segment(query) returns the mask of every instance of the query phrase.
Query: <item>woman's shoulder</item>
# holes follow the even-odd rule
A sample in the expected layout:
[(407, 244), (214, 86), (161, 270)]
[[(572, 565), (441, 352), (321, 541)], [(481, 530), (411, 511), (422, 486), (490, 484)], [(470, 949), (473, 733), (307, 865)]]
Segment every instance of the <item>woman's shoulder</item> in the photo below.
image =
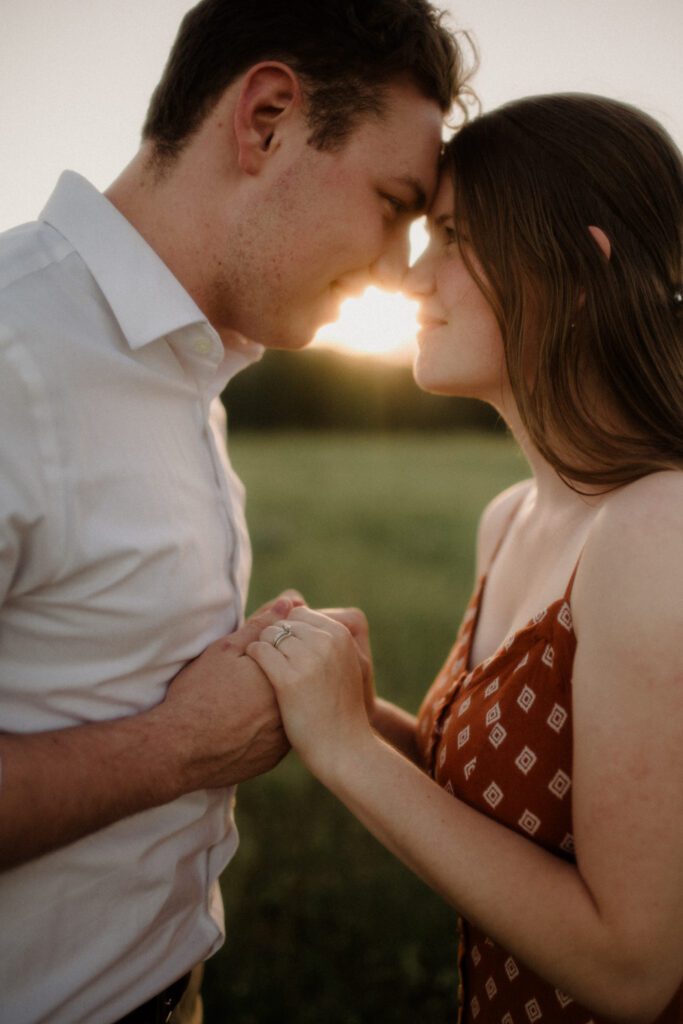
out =
[(638, 620), (645, 624), (653, 617), (680, 620), (683, 604), (681, 589), (683, 574), (683, 472), (671, 470), (651, 474), (621, 488), (606, 497), (592, 524), (577, 573), (572, 602), (578, 622), (596, 616), (601, 619), (612, 614), (626, 627)]
[(535, 486), (533, 477), (514, 484), (493, 498), (485, 508), (479, 520), (477, 538), (476, 571), (477, 579), (490, 563), (512, 517)]
[(672, 554), (683, 551), (683, 471), (668, 470), (650, 474), (622, 487), (606, 496), (592, 526), (586, 545), (587, 554), (603, 552), (623, 559), (624, 552), (628, 551), (632, 557), (661, 549), (662, 545), (668, 543), (673, 545)]

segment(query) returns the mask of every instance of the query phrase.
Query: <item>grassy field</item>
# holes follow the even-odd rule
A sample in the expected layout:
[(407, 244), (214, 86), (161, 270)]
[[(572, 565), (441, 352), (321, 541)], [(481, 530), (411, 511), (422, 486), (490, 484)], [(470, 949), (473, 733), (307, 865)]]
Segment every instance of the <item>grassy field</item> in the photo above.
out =
[[(414, 711), (453, 641), (473, 580), (473, 545), (478, 517), (487, 500), (528, 472), (512, 441), (499, 435), (236, 434), (231, 439), (232, 460), (246, 485), (255, 564), (249, 605), (252, 609), (288, 585), (299, 588), (312, 606), (357, 605), (365, 610), (371, 625), (378, 692)], [(375, 842), (290, 755), (272, 774), (239, 787), (237, 818), (242, 838), (240, 850), (223, 879), (228, 935), (225, 947), (208, 965), (205, 990), (207, 1024), (436, 1024), (455, 1019), (455, 914)]]

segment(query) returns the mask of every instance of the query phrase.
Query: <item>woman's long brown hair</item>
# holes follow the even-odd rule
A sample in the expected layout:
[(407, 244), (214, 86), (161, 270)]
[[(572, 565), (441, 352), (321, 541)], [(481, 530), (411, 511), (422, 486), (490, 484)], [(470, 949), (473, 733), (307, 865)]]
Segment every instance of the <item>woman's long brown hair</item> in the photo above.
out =
[[(509, 378), (521, 416), (532, 441), (563, 478), (574, 483), (614, 487), (663, 468), (683, 468), (683, 369), (681, 271), (683, 204), (683, 163), (680, 152), (660, 125), (633, 107), (600, 97), (571, 94), (533, 97), (513, 102), (466, 125), (448, 144), (444, 160), (454, 179), (456, 224), (464, 257), (498, 317), (504, 340)], [(607, 259), (587, 229), (597, 225), (611, 241), (611, 255)], [(486, 278), (478, 276), (468, 249), (482, 267)]]

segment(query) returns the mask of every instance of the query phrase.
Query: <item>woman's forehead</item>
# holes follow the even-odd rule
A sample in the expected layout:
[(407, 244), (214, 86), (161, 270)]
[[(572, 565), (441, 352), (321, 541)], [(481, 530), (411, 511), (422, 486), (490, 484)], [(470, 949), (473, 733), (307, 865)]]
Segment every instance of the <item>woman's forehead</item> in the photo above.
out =
[(438, 224), (454, 217), (455, 194), (452, 173), (448, 170), (441, 171), (441, 173), (434, 199), (428, 213), (428, 219), (431, 224)]

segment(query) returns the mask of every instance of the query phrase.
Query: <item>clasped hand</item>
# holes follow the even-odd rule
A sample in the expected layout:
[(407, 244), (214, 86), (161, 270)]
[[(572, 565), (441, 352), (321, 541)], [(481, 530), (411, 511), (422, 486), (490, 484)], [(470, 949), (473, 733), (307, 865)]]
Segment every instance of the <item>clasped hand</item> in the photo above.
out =
[[(273, 686), (288, 739), (309, 769), (318, 775), (324, 773), (325, 766), (347, 751), (358, 734), (371, 728), (368, 718), (373, 701), (370, 654), (364, 615), (352, 609), (330, 611), (327, 615), (302, 606), (292, 610), (285, 621), (264, 628), (258, 640), (247, 647), (247, 654), (258, 664)], [(283, 625), (290, 631), (283, 634)], [(280, 635), (278, 646), (273, 645)]]

